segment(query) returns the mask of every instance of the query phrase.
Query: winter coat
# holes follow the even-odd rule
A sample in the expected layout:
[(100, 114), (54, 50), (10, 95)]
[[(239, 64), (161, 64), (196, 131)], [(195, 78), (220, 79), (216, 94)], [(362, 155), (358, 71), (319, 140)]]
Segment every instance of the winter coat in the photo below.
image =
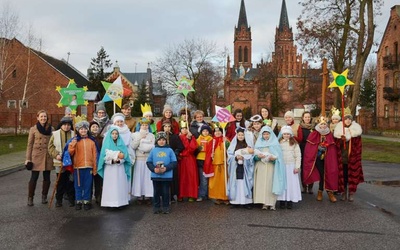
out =
[(33, 162), (33, 167), (32, 171), (37, 171), (54, 170), (53, 162), (52, 158), (48, 152), (48, 146), (51, 136), (52, 135), (45, 135), (41, 134), (36, 126), (31, 127), (29, 133), (27, 147), (26, 156), (26, 160)]

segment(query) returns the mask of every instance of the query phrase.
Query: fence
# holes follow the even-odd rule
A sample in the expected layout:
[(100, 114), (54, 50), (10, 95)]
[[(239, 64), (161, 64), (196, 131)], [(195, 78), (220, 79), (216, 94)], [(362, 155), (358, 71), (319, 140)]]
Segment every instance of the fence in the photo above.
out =
[[(17, 134), (19, 125), (18, 117), (18, 113), (0, 112), (0, 134)], [(21, 120), (21, 133), (28, 133), (30, 127), (37, 123), (37, 118), (36, 120), (37, 113), (22, 113)], [(56, 127), (63, 116), (62, 114), (49, 114), (48, 120), (53, 127)]]

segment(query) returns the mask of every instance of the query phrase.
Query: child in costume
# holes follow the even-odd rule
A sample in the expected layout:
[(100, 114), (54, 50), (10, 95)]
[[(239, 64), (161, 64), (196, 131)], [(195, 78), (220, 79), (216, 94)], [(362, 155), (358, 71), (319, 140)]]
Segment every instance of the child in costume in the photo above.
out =
[(282, 136), (279, 140), (282, 150), (286, 171), (286, 179), (287, 187), (282, 194), (278, 196), (277, 200), (280, 201), (280, 208), (284, 209), (285, 207), (292, 210), (293, 202), (296, 203), (302, 200), (300, 186), (300, 182), (299, 177), (301, 161), (301, 153), (300, 148), (297, 142), (293, 137), (293, 132), (290, 126), (282, 126), (280, 133)]
[(334, 107), (332, 107), (331, 111), (332, 113), (330, 125), (329, 124), (331, 132), (333, 133), (337, 124), (341, 121), (340, 112), (339, 110)]
[(277, 138), (272, 130), (269, 126), (264, 126), (261, 130), (261, 135), (258, 139), (255, 145), (254, 160), (255, 158), (254, 185), (254, 203), (259, 203), (263, 204), (262, 210), (276, 210), (275, 205), (278, 196), (283, 194), (283, 193), (286, 188), (286, 172), (281, 148)]
[(151, 173), (149, 169), (147, 168), (146, 163), (147, 158), (150, 152), (153, 148), (155, 143), (155, 139), (154, 135), (149, 130), (149, 125), (150, 121), (143, 117), (139, 122), (140, 126), (140, 130), (136, 132), (131, 135), (131, 142), (130, 147), (135, 153), (135, 159), (133, 177), (132, 190), (131, 195), (137, 198), (137, 203), (142, 204), (144, 199), (147, 204), (151, 204), (151, 199), (153, 196), (153, 184), (150, 177)]
[[(208, 153), (212, 155), (204, 165), (204, 171), (205, 175), (209, 177), (209, 185), (208, 194), (209, 198), (214, 199), (215, 204), (220, 204), (222, 203), (229, 204), (226, 190), (227, 178), (225, 159), (225, 155), (226, 149), (229, 145), (229, 143), (223, 135), (221, 126), (220, 128), (218, 123), (214, 124), (214, 135), (212, 140), (210, 143), (211, 147)], [(205, 167), (209, 164), (209, 172)], [(225, 144), (228, 143), (228, 145)]]
[[(177, 160), (174, 151), (166, 144), (167, 140), (165, 132), (158, 132), (156, 139), (156, 146), (151, 151), (149, 155), (146, 163), (148, 168), (151, 172), (151, 178), (153, 182), (153, 187), (154, 191), (153, 198), (153, 212), (156, 214), (163, 212), (165, 214), (170, 213), (170, 194), (169, 190), (170, 186), (173, 176), (172, 171), (177, 166)], [(162, 199), (162, 209), (161, 207), (161, 203), (160, 196)]]
[(209, 142), (213, 139), (210, 135), (212, 131), (211, 130), (210, 126), (206, 124), (201, 127), (201, 135), (196, 139), (198, 146), (198, 153), (196, 158), (199, 174), (199, 192), (197, 201), (201, 202), (202, 201), (207, 197), (208, 189), (208, 179), (204, 174), (204, 163), (206, 159), (206, 157), (210, 158), (212, 156), (210, 155), (206, 155), (206, 153), (208, 149), (211, 145), (209, 145)]
[(184, 146), (184, 150), (180, 153), (178, 161), (179, 189), (179, 195), (178, 200), (182, 200), (184, 198), (189, 198), (189, 201), (193, 201), (198, 198), (199, 172), (197, 166), (196, 157), (194, 153), (198, 147), (196, 139), (189, 130), (187, 122), (181, 121), (180, 124), (181, 128), (181, 132), (179, 136)]
[(119, 133), (119, 128), (113, 125), (111, 125), (107, 133), (106, 133), (100, 155), (98, 169), (98, 173), (103, 179), (103, 189), (101, 201), (101, 207), (121, 207), (129, 204), (129, 189), (131, 169), (131, 163), (127, 148)]
[(338, 152), (339, 174), (339, 183), (338, 192), (342, 194), (340, 199), (344, 201), (347, 200), (350, 202), (354, 201), (354, 195), (357, 189), (358, 184), (364, 182), (361, 158), (362, 160), (362, 129), (360, 125), (353, 120), (353, 117), (348, 109), (348, 112), (344, 117), (344, 131), (343, 128), (343, 123), (338, 123), (334, 131), (334, 135)]
[(91, 209), (91, 203), (92, 187), (93, 175), (97, 175), (97, 162), (98, 152), (96, 143), (94, 138), (88, 134), (89, 128), (89, 123), (83, 118), (77, 116), (75, 125), (76, 131), (76, 136), (74, 137), (67, 143), (68, 151), (73, 163), (73, 168), (76, 204), (75, 208), (78, 210), (82, 209), (82, 203), (85, 210)]
[(72, 117), (64, 116), (60, 122), (60, 129), (53, 131), (50, 140), (48, 147), (48, 151), (53, 159), (53, 164), (56, 170), (58, 180), (57, 184), (56, 201), (56, 207), (61, 207), (64, 194), (67, 194), (68, 199), (71, 207), (75, 206), (75, 199), (73, 178), (71, 173), (63, 168), (61, 168), (61, 163), (63, 150), (68, 140), (74, 137), (75, 133), (71, 130), (72, 126)]
[[(141, 109), (143, 118), (147, 118), (145, 119), (149, 120), (149, 131), (155, 135), (157, 134), (157, 130), (156, 125), (153, 119), (153, 115), (151, 107), (149, 104), (145, 103), (143, 106), (141, 103)], [(135, 132), (139, 131), (141, 126), (139, 122), (136, 124)]]
[(308, 138), (304, 153), (303, 168), (303, 180), (306, 185), (319, 181), (319, 188), (317, 198), (318, 201), (322, 201), (323, 197), (323, 190), (327, 190), (329, 200), (333, 203), (337, 201), (337, 200), (333, 193), (333, 192), (338, 190), (338, 167), (337, 150), (333, 136), (329, 128), (325, 117), (321, 116), (318, 123), (315, 127), (315, 131), (310, 134)]
[(227, 151), (228, 153), (228, 172), (229, 176), (228, 183), (228, 195), (230, 203), (233, 208), (239, 205), (243, 206), (249, 209), (252, 207), (248, 205), (253, 203), (252, 195), (254, 170), (254, 166), (253, 155), (254, 151), (250, 145), (253, 145), (251, 133), (245, 133), (245, 128), (238, 128), (236, 134), (231, 142)]

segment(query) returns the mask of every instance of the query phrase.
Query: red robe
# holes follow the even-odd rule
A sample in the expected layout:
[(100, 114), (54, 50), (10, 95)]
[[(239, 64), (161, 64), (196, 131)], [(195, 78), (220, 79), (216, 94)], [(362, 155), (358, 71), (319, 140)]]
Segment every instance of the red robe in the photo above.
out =
[[(321, 138), (321, 134), (317, 131), (313, 131), (309, 136), (306, 144), (304, 153), (303, 172), (303, 178), (304, 184), (311, 184), (315, 182), (320, 181), (320, 175), (315, 163), (318, 152), (318, 147)], [(325, 136), (326, 140), (325, 141), (328, 145), (325, 154), (324, 161), (325, 175), (324, 177), (325, 181), (324, 185), (325, 185), (324, 189), (331, 191), (335, 191), (338, 190), (338, 169), (337, 150), (334, 139), (332, 133), (330, 133)]]
[(337, 155), (339, 166), (339, 187), (338, 192), (345, 192), (344, 179), (342, 158), (342, 150), (349, 150), (350, 152), (348, 155), (348, 187), (349, 193), (355, 193), (357, 189), (357, 185), (365, 181), (364, 180), (361, 159), (362, 147), (362, 143), (361, 136), (356, 137), (352, 137), (346, 145), (346, 148), (344, 148), (343, 140), (335, 138), (336, 142), (337, 149)]
[(186, 136), (182, 134), (179, 136), (184, 146), (184, 150), (180, 153), (178, 163), (178, 168), (179, 190), (179, 199), (186, 197), (193, 198), (198, 198), (198, 189), (199, 183), (198, 170), (196, 160), (194, 153), (198, 146), (197, 143), (196, 138), (193, 136), (190, 142)]

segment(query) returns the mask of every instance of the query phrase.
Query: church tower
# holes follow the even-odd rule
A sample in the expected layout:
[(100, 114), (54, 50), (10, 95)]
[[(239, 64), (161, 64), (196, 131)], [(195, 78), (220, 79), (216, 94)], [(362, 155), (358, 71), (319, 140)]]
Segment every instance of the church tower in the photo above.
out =
[(286, 2), (287, 1), (283, 0), (281, 10), (279, 25), (276, 29), (275, 40), (275, 50), (272, 57), (272, 61), (278, 64), (280, 66), (278, 67), (279, 71), (278, 74), (285, 76), (301, 76), (302, 72), (303, 65), (302, 60), (302, 55), (297, 53), (297, 47), (294, 43), (292, 28), (289, 25), (288, 12), (287, 14)]
[(235, 28), (234, 35), (234, 63), (233, 68), (236, 69), (243, 65), (243, 67), (247, 69), (252, 67), (252, 48), (251, 29), (248, 25), (246, 11), (245, 7), (244, 0), (241, 0), (240, 12), (239, 13), (238, 23)]

